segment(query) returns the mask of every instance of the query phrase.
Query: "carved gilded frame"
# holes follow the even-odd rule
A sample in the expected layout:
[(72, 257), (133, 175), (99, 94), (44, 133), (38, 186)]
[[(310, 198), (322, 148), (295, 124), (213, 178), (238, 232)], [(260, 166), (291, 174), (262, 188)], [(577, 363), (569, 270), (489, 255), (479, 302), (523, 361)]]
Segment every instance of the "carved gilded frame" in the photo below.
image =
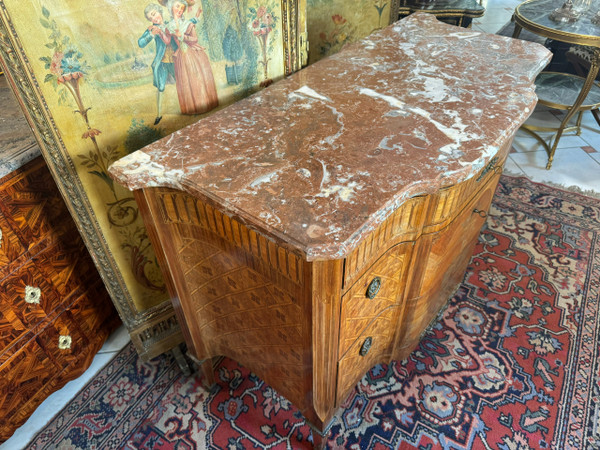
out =
[[(47, 103), (40, 88), (40, 81), (35, 76), (28, 57), (11, 20), (4, 1), (0, 0), (0, 63), (15, 93), (38, 142), (42, 154), (88, 249), (93, 257), (99, 272), (140, 356), (144, 359), (149, 359), (173, 348), (184, 341), (170, 301), (165, 301), (154, 307), (141, 311), (137, 310), (122, 275), (118, 269), (114, 256), (108, 246), (83, 185), (76, 172), (74, 162), (68, 153)], [(281, 0), (285, 75), (289, 74), (299, 69), (306, 61), (306, 0)]]

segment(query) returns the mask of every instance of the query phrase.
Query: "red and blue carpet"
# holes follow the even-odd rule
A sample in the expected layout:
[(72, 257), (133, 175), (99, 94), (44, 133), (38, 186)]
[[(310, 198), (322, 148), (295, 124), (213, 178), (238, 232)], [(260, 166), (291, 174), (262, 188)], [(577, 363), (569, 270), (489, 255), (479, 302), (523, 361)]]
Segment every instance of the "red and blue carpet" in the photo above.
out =
[[(337, 420), (328, 437), (328, 448), (371, 449), (575, 449), (600, 447), (599, 333), (600, 247), (600, 200), (532, 183), (522, 178), (502, 177), (490, 214), (460, 288), (441, 317), (407, 360), (376, 366), (368, 372), (335, 415)], [(212, 394), (203, 389), (199, 378), (183, 376), (172, 358), (166, 356), (141, 364), (130, 344), (94, 378), (29, 444), (30, 449), (53, 448), (82, 449), (132, 448), (175, 449), (295, 449), (310, 448), (310, 429), (294, 407), (258, 378), (227, 358), (218, 367), (218, 384)]]

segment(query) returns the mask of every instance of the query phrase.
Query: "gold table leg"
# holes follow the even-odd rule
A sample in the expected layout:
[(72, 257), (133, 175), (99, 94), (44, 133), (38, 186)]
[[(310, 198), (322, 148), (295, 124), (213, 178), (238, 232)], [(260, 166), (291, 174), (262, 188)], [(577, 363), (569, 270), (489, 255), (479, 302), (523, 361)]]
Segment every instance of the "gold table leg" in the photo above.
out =
[[(575, 102), (568, 110), (566, 117), (562, 121), (560, 126), (555, 135), (552, 145), (548, 154), (549, 157), (546, 169), (550, 169), (551, 168), (555, 153), (559, 140), (572, 117), (579, 111), (579, 107), (582, 105), (592, 86), (598, 73), (600, 66), (600, 49), (595, 47), (592, 63), (582, 89)], [(579, 126), (581, 122), (581, 116), (577, 122)]]

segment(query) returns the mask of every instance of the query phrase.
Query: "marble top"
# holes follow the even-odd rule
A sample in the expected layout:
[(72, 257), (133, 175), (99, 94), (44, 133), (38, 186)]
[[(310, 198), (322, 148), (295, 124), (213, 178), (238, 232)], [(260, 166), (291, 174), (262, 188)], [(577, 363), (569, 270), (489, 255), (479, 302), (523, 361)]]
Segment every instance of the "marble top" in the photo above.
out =
[(109, 170), (114, 178), (132, 190), (160, 186), (183, 190), (218, 205), (223, 211), (312, 260), (336, 259), (346, 256), (368, 232), (376, 228), (409, 197), (437, 191), (441, 187), (467, 180), (484, 167), (531, 113), (536, 103), (533, 81), (552, 55), (538, 44), (467, 30), (438, 22), (432, 14), (416, 13), (273, 85), (114, 163)]
[(33, 133), (26, 120), (21, 109), (10, 88), (7, 80), (5, 76), (0, 76), (0, 178), (16, 170), (36, 157), (40, 155), (40, 151), (34, 137)]
[(600, 4), (593, 0), (592, 4), (580, 17), (576, 22), (571, 23), (557, 22), (550, 19), (550, 15), (555, 9), (560, 8), (564, 5), (565, 0), (529, 0), (517, 6), (516, 11), (518, 15), (532, 23), (547, 29), (579, 36), (587, 37), (590, 45), (600, 46), (600, 26), (591, 22), (591, 20), (600, 9)]

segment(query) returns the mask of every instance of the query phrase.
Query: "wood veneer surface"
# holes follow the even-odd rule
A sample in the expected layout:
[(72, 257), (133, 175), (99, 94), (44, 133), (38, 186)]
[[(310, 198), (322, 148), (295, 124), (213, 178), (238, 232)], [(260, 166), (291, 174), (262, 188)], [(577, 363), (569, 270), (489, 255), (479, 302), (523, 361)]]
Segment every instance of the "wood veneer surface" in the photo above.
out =
[(295, 404), (311, 423), (322, 432), (350, 389), (371, 365), (406, 356), (460, 281), (483, 221), (515, 132), (536, 104), (533, 80), (549, 59), (549, 53), (542, 47), (439, 24), (432, 16), (416, 14), (278, 83), (112, 165), (110, 173), (134, 191), (162, 268), (190, 353), (201, 361), (208, 380), (213, 377), (210, 359), (222, 354), (239, 360)]
[(105, 288), (42, 158), (38, 157), (0, 180), (0, 441), (7, 439), (30, 415), (47, 396), (84, 372), (110, 333), (120, 323)]

